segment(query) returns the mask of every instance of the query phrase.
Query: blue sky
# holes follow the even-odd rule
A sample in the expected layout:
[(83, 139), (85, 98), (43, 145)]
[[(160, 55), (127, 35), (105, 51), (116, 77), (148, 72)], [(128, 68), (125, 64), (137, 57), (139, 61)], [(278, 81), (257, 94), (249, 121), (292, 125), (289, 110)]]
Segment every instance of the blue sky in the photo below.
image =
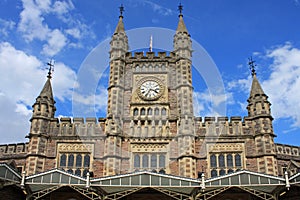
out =
[[(97, 117), (104, 116), (106, 105), (103, 99), (106, 95), (106, 80), (108, 71), (104, 70), (101, 78), (93, 90), (94, 94), (89, 95), (73, 94), (79, 86), (78, 80), (81, 75), (83, 65), (95, 47), (101, 46), (113, 33), (119, 17), (118, 8), (122, 2), (125, 6), (124, 21), (126, 30), (134, 30), (147, 27), (165, 28), (169, 30), (175, 30), (178, 22), (178, 13), (177, 8), (179, 1), (139, 0), (108, 1), (100, 0), (67, 0), (63, 1), (47, 0), (2, 0), (0, 4), (0, 129), (1, 136), (0, 143), (26, 142), (25, 136), (29, 131), (29, 120), (31, 116), (31, 107), (45, 82), (47, 71), (46, 63), (53, 58), (55, 62), (55, 69), (53, 77), (53, 86), (57, 109), (56, 116), (73, 116), (72, 103), (77, 103), (93, 107), (96, 111)], [(277, 137), (275, 142), (296, 145), (300, 144), (300, 20), (300, 2), (296, 0), (243, 0), (212, 0), (190, 1), (182, 0), (184, 20), (193, 40), (203, 47), (216, 65), (222, 79), (226, 93), (223, 97), (226, 101), (226, 115), (231, 116), (247, 116), (246, 108), (251, 80), (250, 72), (247, 65), (247, 58), (252, 55), (257, 64), (257, 74), (263, 88), (272, 104), (272, 112), (274, 119), (274, 130)], [(220, 114), (213, 110), (214, 105), (219, 105), (221, 95), (211, 95), (204, 81), (194, 68), (193, 83), (195, 87), (195, 94), (196, 114), (202, 116)], [(153, 40), (154, 49), (158, 45), (159, 39), (155, 36)], [(149, 42), (149, 36), (139, 35), (140, 39)], [(98, 58), (108, 58), (108, 52), (103, 52)], [(205, 68), (209, 71), (209, 66), (195, 66)], [(172, 37), (168, 42), (172, 46)]]

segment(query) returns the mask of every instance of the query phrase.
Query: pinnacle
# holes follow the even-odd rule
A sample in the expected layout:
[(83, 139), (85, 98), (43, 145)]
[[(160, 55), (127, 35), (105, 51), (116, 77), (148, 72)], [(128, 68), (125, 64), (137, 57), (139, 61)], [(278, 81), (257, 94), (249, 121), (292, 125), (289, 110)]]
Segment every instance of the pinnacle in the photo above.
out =
[(119, 21), (116, 28), (114, 33), (116, 34), (117, 33), (124, 33), (125, 31), (123, 21), (123, 16), (120, 16), (119, 19)]
[(253, 97), (257, 95), (265, 95), (265, 94), (255, 74), (254, 73), (253, 78), (250, 94), (250, 97)]
[(188, 33), (187, 29), (183, 20), (183, 16), (181, 13), (179, 16), (179, 20), (176, 32), (179, 33), (177, 32)]

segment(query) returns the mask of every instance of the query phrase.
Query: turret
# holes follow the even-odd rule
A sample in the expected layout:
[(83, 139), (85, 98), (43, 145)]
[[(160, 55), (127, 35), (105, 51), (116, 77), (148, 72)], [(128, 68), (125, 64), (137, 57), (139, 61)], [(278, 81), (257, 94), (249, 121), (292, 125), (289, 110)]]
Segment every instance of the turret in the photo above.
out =
[(271, 107), (271, 103), (268, 101), (268, 97), (264, 92), (257, 78), (256, 73), (254, 67), (254, 61), (251, 60), (249, 63), (252, 71), (252, 78), (253, 76), (252, 84), (250, 92), (250, 95), (247, 101), (248, 101), (248, 107), (247, 105), (248, 115), (250, 117), (267, 117), (272, 119), (270, 105)]
[(252, 126), (253, 134), (255, 138), (255, 145), (258, 167), (257, 171), (269, 174), (277, 175), (278, 171), (277, 166), (277, 161), (276, 157), (274, 139), (275, 135), (273, 129), (272, 122), (273, 118), (271, 115), (271, 110), (270, 108), (271, 104), (268, 100), (268, 96), (264, 92), (256, 76), (255, 65), (254, 60), (253, 62), (252, 57), (249, 61), (249, 65), (251, 70), (253, 79), (249, 97), (248, 100), (248, 104), (247, 108), (248, 112), (248, 118), (252, 120)]
[(51, 83), (51, 74), (53, 69), (53, 65), (51, 62), (47, 64), (50, 66), (46, 82), (35, 102), (32, 107), (33, 107), (33, 114), (31, 120), (31, 126), (29, 135), (27, 137), (31, 140), (29, 141), (28, 150), (26, 172), (28, 174), (32, 174), (37, 173), (42, 171), (45, 164), (46, 150), (47, 144), (49, 137), (49, 129), (51, 121), (55, 120), (54, 117), (56, 109), (54, 100), (53, 95)]
[(108, 90), (108, 101), (107, 116), (105, 132), (107, 136), (105, 143), (106, 149), (105, 153), (104, 168), (104, 176), (119, 174), (121, 170), (121, 154), (122, 138), (121, 138), (123, 127), (123, 120), (124, 110), (123, 106), (124, 98), (124, 89), (125, 61), (125, 56), (128, 49), (128, 39), (124, 29), (123, 18), (124, 7), (121, 4), (120, 10), (120, 14), (118, 23), (110, 43), (110, 76)]
[(191, 40), (190, 35), (188, 32), (183, 19), (183, 15), (182, 13), (183, 7), (180, 3), (179, 8), (180, 13), (179, 16), (179, 20), (175, 35), (174, 34), (173, 45), (174, 51), (178, 57), (187, 59), (191, 59), (192, 55), (192, 44)]
[(186, 28), (185, 24), (183, 20), (183, 15), (182, 13), (183, 7), (180, 3), (179, 7), (179, 20), (176, 32), (174, 36), (173, 45), (176, 56), (176, 82), (178, 114), (177, 140), (178, 146), (178, 164), (179, 175), (182, 176), (194, 178), (196, 177), (196, 170), (195, 147), (194, 126), (193, 103), (193, 93), (191, 69), (192, 67), (191, 59), (192, 53), (192, 44), (190, 36)]

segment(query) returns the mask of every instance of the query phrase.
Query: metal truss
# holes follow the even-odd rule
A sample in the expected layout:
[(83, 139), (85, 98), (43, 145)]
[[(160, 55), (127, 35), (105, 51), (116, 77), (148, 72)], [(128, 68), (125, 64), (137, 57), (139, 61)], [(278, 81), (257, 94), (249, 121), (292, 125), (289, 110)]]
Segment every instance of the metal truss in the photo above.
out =
[(43, 190), (33, 193), (25, 198), (28, 200), (35, 200), (40, 199), (40, 198), (45, 196), (58, 189), (63, 186), (53, 186), (55, 187), (48, 188), (44, 190)]
[(227, 190), (231, 187), (223, 187), (221, 188), (217, 188), (219, 189), (214, 190), (204, 193), (199, 193), (195, 198), (195, 200), (202, 200), (200, 199), (208, 200)]
[(120, 192), (119, 192), (105, 196), (104, 199), (107, 200), (115, 200), (120, 199), (131, 194), (136, 192), (142, 189), (143, 188), (133, 188), (128, 190)]
[(96, 193), (93, 191), (90, 190), (92, 189), (82, 188), (70, 185), (69, 187), (73, 189), (79, 193), (92, 200), (100, 200), (102, 199), (101, 196), (100, 196)]
[(237, 187), (239, 188), (258, 197), (264, 200), (276, 200), (278, 199), (274, 196), (268, 193), (259, 191), (245, 187)]
[(152, 188), (156, 190), (157, 190), (157, 191), (173, 198), (179, 200), (190, 200), (191, 198), (190, 196), (186, 195), (176, 192), (165, 189), (154, 187)]

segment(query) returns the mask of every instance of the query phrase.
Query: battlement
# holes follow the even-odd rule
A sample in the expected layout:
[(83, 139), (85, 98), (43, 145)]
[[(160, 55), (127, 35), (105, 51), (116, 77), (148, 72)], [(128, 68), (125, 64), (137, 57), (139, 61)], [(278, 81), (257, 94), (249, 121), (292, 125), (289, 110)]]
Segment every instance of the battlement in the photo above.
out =
[(99, 136), (104, 135), (105, 126), (106, 118), (83, 118), (77, 117), (73, 118), (69, 117), (63, 117), (61, 118), (57, 118), (57, 123), (52, 123), (50, 127), (49, 135), (62, 136)]
[(15, 154), (26, 153), (27, 151), (27, 149), (28, 143), (19, 143), (15, 144), (6, 144), (0, 145), (0, 155), (7, 154)]
[(176, 56), (174, 52), (127, 52), (126, 55), (126, 59), (144, 59), (166, 59), (175, 58)]
[(294, 146), (290, 145), (282, 144), (275, 143), (275, 146), (277, 154), (280, 155), (296, 157), (299, 157), (300, 155), (300, 147), (298, 146)]
[(201, 122), (205, 124), (208, 123), (219, 123), (226, 122), (231, 123), (236, 122), (234, 123), (238, 122), (242, 122), (242, 123), (246, 121), (247, 121), (247, 117), (242, 118), (241, 116), (233, 116), (229, 118), (225, 116), (221, 116), (219, 117), (195, 117), (195, 121), (197, 122)]

